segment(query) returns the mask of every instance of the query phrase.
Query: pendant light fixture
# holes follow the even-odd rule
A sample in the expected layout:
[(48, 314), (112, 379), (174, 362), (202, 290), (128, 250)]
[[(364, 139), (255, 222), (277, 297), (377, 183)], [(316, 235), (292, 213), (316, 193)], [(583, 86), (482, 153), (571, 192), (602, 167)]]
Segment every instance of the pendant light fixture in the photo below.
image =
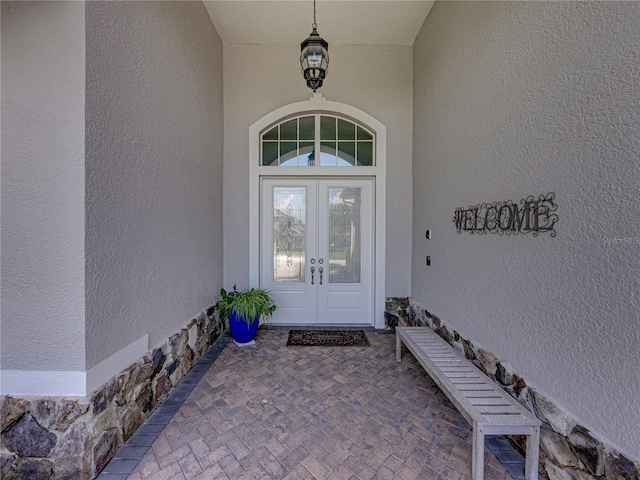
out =
[(312, 31), (309, 37), (301, 43), (301, 51), (300, 60), (302, 71), (308, 87), (312, 89), (315, 93), (317, 89), (321, 87), (325, 78), (326, 78), (329, 60), (328, 48), (328, 44), (325, 40), (321, 38), (317, 31), (316, 16), (316, 1), (314, 0), (313, 5), (314, 9), (313, 14), (313, 18)]

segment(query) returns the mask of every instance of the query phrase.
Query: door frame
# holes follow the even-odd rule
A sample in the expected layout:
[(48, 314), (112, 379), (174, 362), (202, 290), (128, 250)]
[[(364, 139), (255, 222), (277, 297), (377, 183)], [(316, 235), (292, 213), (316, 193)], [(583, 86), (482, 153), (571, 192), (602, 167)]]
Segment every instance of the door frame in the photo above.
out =
[[(261, 252), (260, 263), (261, 287), (270, 290), (276, 298), (288, 295), (290, 301), (299, 302), (301, 292), (305, 299), (301, 305), (292, 305), (288, 315), (294, 316), (294, 321), (271, 319), (275, 325), (300, 325), (300, 318), (310, 319), (310, 311), (301, 311), (310, 307), (313, 314), (313, 319), (308, 325), (356, 326), (373, 325), (374, 275), (375, 271), (374, 248), (375, 216), (373, 200), (375, 191), (375, 178), (355, 176), (325, 177), (301, 177), (263, 176), (261, 180)], [(329, 189), (335, 187), (353, 187), (361, 189), (362, 198), (371, 201), (359, 211), (369, 210), (371, 214), (367, 215), (361, 226), (361, 281), (354, 283), (331, 282), (329, 248), (327, 240), (329, 231), (328, 213)], [(273, 281), (274, 260), (273, 255), (273, 224), (274, 206), (273, 188), (305, 188), (306, 219), (304, 281), (277, 283)], [(335, 310), (332, 315), (327, 315), (330, 309), (329, 296), (343, 293), (359, 295), (359, 300), (366, 299), (366, 307), (359, 308), (354, 319), (352, 307), (340, 307), (333, 305)], [(315, 287), (308, 272), (311, 267), (326, 269), (325, 282), (323, 287), (322, 273), (317, 272)], [(306, 261), (314, 257), (320, 259), (317, 265)], [(332, 318), (337, 321), (325, 321)], [(322, 317), (323, 308), (326, 314)]]
[[(249, 278), (251, 287), (260, 287), (260, 261), (261, 177), (306, 177), (317, 178), (334, 177), (338, 178), (359, 177), (374, 177), (375, 216), (374, 221), (374, 276), (372, 326), (378, 329), (384, 329), (385, 292), (386, 230), (386, 126), (368, 114), (352, 106), (338, 102), (327, 101), (321, 93), (314, 93), (310, 100), (286, 105), (264, 116), (249, 127), (249, 263), (250, 267)], [(268, 127), (288, 117), (317, 113), (325, 113), (350, 118), (372, 130), (375, 134), (375, 143), (376, 159), (375, 166), (350, 168), (344, 167), (277, 167), (260, 165), (260, 133)]]

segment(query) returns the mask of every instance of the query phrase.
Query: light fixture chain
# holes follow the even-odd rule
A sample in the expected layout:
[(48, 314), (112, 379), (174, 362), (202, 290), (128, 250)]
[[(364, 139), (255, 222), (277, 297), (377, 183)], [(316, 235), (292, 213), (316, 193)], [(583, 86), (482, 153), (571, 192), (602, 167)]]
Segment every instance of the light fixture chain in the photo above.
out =
[(312, 29), (316, 29), (317, 28), (316, 17), (316, 0), (314, 0), (313, 3), (313, 20)]

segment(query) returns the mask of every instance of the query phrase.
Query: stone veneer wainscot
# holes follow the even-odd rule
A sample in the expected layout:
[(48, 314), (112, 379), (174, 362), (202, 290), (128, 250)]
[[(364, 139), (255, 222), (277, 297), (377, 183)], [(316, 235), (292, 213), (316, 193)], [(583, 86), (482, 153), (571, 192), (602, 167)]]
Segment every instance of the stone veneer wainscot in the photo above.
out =
[[(93, 479), (135, 431), (157, 407), (216, 339), (225, 328), (217, 307), (211, 307), (195, 318), (179, 332), (169, 338), (163, 346), (147, 353), (126, 369), (115, 376), (87, 397), (57, 397), (41, 396), (15, 397), (8, 395), (2, 399), (1, 416), (2, 441), (0, 453), (0, 478), (7, 480), (22, 478), (33, 480), (67, 479)], [(194, 349), (189, 346), (189, 331), (194, 327), (198, 328)]]
[[(396, 326), (427, 326), (431, 328), (539, 418), (542, 422), (539, 462), (541, 479), (547, 477), (552, 480), (640, 480), (640, 462), (628, 458), (598, 439), (585, 427), (576, 423), (569, 413), (563, 411), (541, 394), (527, 385), (524, 379), (512, 371), (508, 363), (500, 361), (495, 355), (481, 348), (476, 348), (472, 343), (444, 324), (441, 319), (410, 298), (406, 297), (390, 297), (386, 299), (385, 316), (385, 329), (394, 330)], [(524, 437), (511, 437), (512, 441), (522, 452), (525, 448)]]

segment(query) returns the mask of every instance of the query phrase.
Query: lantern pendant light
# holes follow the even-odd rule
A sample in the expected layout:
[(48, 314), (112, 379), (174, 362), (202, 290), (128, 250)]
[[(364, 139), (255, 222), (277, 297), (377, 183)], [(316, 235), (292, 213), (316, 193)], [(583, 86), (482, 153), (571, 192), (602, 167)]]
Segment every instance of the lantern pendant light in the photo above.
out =
[(301, 43), (301, 50), (300, 61), (303, 75), (306, 81), (308, 87), (312, 89), (315, 93), (317, 89), (321, 87), (327, 74), (329, 59), (328, 48), (328, 44), (325, 40), (321, 38), (317, 31), (316, 16), (316, 1), (314, 0), (313, 4), (314, 6), (312, 31), (309, 37)]

